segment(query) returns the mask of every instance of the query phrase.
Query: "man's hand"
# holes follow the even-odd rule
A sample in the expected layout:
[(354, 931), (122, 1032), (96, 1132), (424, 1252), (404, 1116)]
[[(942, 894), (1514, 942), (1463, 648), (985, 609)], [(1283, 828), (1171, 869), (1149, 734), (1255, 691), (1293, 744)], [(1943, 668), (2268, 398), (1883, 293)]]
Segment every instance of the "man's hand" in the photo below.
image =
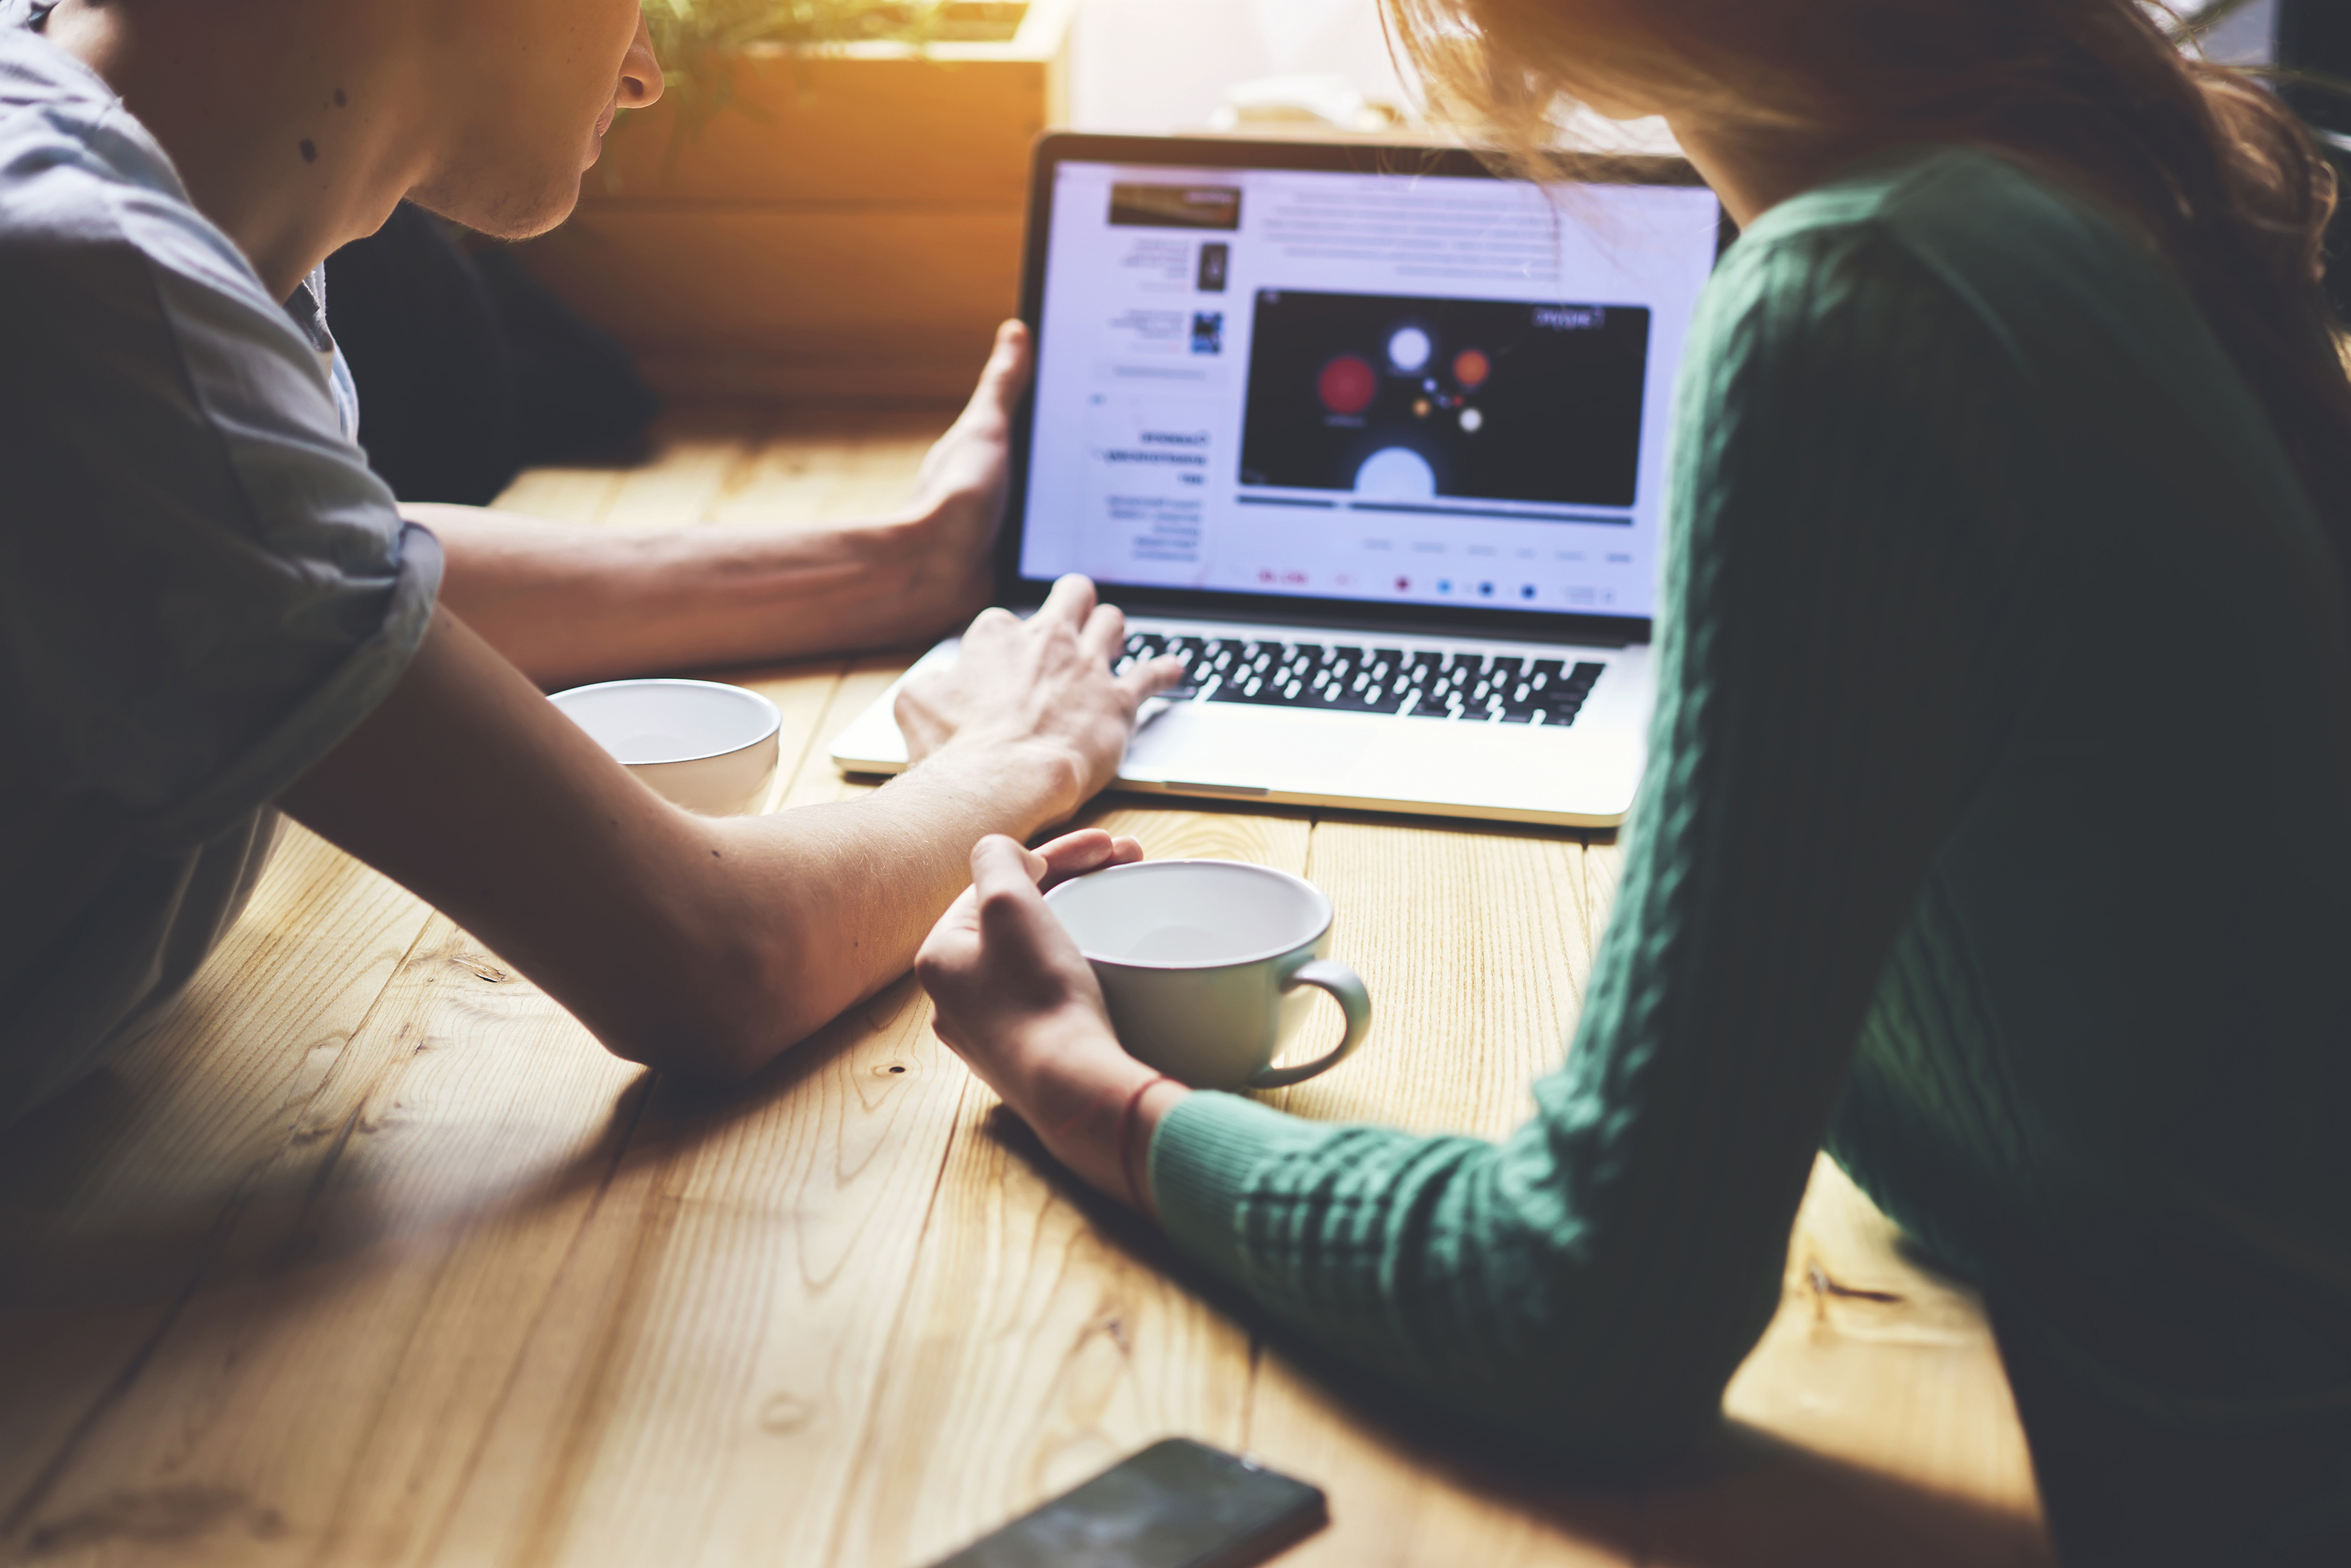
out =
[[(1034, 747), (957, 743), (883, 790), (764, 817), (704, 818), (671, 806), (628, 772), (452, 612), (443, 609), (399, 684), (356, 728), (278, 799), (295, 818), (430, 901), (528, 976), (620, 1055), (703, 1077), (739, 1079), (905, 971), (925, 933), (967, 883), (972, 843), (993, 833), (1030, 834), (1045, 819)], [(1072, 835), (1050, 852), (1059, 874), (1073, 874), (1141, 851), (1095, 832)], [(1106, 664), (1093, 664), (1082, 684), (1097, 695), (1114, 686)]]
[(478, 507), (408, 504), (402, 513), (440, 535), (447, 561), (442, 601), (546, 688), (588, 681), (930, 641), (963, 622), (989, 598), (991, 549), (1006, 497), (1012, 413), (1029, 380), (1029, 334), (1018, 321), (1005, 324), (967, 409), (928, 453), (908, 504), (887, 517), (811, 527), (796, 521), (710, 528), (635, 530), (568, 525)]
[(936, 1006), (936, 1031), (1075, 1174), (1123, 1201), (1142, 1192), (1150, 1136), (1166, 1110), (1189, 1092), (1132, 1059), (1117, 1042), (1092, 967), (1041, 897), (1040, 887), (1143, 855), (1137, 842), (1091, 831), (1064, 836), (1032, 852), (1003, 835), (987, 836), (971, 852), (973, 883), (942, 916), (916, 956), (917, 975)]
[(992, 586), (992, 549), (1003, 512), (1008, 472), (1012, 415), (1032, 373), (1029, 334), (1022, 322), (1009, 319), (999, 326), (992, 351), (971, 398), (955, 423), (930, 448), (919, 471), (914, 493), (915, 528), (922, 537), (922, 567), (909, 594), (916, 617), (931, 627), (955, 623), (987, 604)]
[(1081, 575), (1061, 578), (1040, 611), (1025, 622), (1001, 608), (984, 611), (966, 632), (956, 662), (906, 684), (896, 699), (895, 716), (913, 762), (1001, 747), (1040, 795), (1043, 822), (1062, 820), (1111, 779), (1124, 754), (1139, 703), (1182, 678), (1183, 667), (1172, 658), (1156, 659), (1117, 676), (1110, 669), (1125, 639), (1123, 615), (1114, 607), (1097, 604), (1092, 584)]

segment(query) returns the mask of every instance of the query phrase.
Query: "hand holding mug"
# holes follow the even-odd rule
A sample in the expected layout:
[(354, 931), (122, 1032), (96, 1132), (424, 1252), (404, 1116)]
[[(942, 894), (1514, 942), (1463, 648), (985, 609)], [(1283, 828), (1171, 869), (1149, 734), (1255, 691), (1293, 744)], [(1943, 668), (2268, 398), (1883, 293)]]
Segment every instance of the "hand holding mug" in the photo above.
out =
[[(1115, 1032), (1129, 1054), (1192, 1087), (1231, 1090), (1286, 1087), (1327, 1071), (1353, 1051), (1369, 1030), (1371, 999), (1353, 969), (1326, 957), (1334, 911), (1327, 896), (1303, 879), (1264, 866), (1228, 860), (1165, 860), (1117, 864), (1059, 884), (1044, 899), (1091, 964)], [(1302, 1064), (1277, 1067), (1271, 1061), (1304, 1021), (1311, 988), (1325, 990), (1339, 1005), (1346, 1021), (1339, 1041), (1321, 1057)]]
[[(917, 973), (937, 1007), (937, 1032), (1038, 1134), (1056, 1157), (1103, 1192), (1134, 1201), (1142, 1192), (1138, 1169), (1160, 1117), (1187, 1092), (1182, 1084), (1274, 1087), (1329, 1069), (1355, 1048), (1369, 1027), (1369, 999), (1353, 971), (1323, 956), (1332, 914), (1327, 897), (1299, 878), (1236, 862), (1140, 862), (1140, 847), (1097, 832), (1070, 835), (1031, 853), (1006, 837), (985, 838), (973, 851), (974, 885), (941, 919), (917, 957)], [(1268, 1065), (1301, 1014), (1306, 987), (1324, 988), (1341, 1003), (1347, 1025), (1336, 1048), (1302, 1067)], [(1037, 883), (1058, 883), (1050, 903)]]
[(982, 839), (972, 851), (973, 884), (942, 916), (916, 956), (917, 975), (936, 1006), (936, 1032), (1040, 1136), (1055, 1157), (1089, 1183), (1123, 1201), (1136, 1189), (1133, 1171), (1120, 1160), (1123, 1141), (1145, 1148), (1158, 1118), (1185, 1092), (1129, 1055), (1116, 1040), (1099, 985), (1082, 953), (1045, 904), (1038, 883), (1141, 859), (1140, 845), (1092, 830), (1057, 839), (1035, 852), (999, 834)]

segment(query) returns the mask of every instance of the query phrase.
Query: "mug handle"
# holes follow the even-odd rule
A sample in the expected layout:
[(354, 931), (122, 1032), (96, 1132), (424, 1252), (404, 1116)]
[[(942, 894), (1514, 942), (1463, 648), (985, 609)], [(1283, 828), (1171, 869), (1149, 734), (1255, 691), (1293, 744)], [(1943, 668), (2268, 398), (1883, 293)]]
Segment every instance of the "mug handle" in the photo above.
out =
[(1283, 981), (1281, 988), (1285, 993), (1301, 985), (1311, 985), (1327, 992), (1341, 1007), (1346, 1023), (1341, 1042), (1324, 1056), (1305, 1064), (1278, 1068), (1270, 1066), (1260, 1070), (1247, 1082), (1249, 1088), (1269, 1089), (1295, 1084), (1328, 1070), (1353, 1051), (1366, 1036), (1371, 1022), (1371, 1002), (1364, 983), (1352, 967), (1335, 960), (1315, 959), (1301, 966)]

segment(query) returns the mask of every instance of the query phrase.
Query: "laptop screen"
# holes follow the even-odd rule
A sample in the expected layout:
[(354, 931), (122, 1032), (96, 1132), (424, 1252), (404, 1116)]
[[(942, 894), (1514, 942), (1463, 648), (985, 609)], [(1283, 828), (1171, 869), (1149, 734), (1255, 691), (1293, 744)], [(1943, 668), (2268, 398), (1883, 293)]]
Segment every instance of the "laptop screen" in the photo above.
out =
[(1045, 160), (1032, 242), (1030, 307), (1040, 340), (1018, 576), (1036, 581), (1079, 570), (1108, 587), (1562, 616), (1647, 618), (1652, 611), (1673, 388), (1692, 312), (1718, 254), (1720, 207), (1702, 185), (1610, 184), (1547, 188), (1487, 176), (1456, 154), (1442, 173)]

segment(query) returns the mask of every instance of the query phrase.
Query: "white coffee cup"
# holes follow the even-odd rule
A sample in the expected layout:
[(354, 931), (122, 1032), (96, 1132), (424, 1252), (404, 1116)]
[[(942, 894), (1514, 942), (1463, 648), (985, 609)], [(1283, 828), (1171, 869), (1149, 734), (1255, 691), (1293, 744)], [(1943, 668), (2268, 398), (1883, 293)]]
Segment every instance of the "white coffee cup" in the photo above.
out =
[(696, 813), (718, 817), (757, 811), (773, 783), (779, 761), (780, 714), (774, 705), (759, 694), (727, 684), (674, 678), (609, 681), (554, 693), (550, 700), (618, 760), (666, 799)]
[[(1333, 910), (1328, 896), (1301, 878), (1260, 865), (1221, 860), (1158, 860), (1113, 867), (1061, 883), (1045, 900), (1083, 952), (1101, 983), (1119, 1040), (1136, 1059), (1195, 1088), (1276, 1088), (1309, 1079), (1336, 1064), (1362, 1043), (1370, 1025), (1370, 998), (1353, 969), (1325, 957)], [(1299, 1066), (1270, 1065), (1307, 1013), (1312, 987), (1329, 992), (1345, 1015), (1344, 1035), (1329, 1053)]]

